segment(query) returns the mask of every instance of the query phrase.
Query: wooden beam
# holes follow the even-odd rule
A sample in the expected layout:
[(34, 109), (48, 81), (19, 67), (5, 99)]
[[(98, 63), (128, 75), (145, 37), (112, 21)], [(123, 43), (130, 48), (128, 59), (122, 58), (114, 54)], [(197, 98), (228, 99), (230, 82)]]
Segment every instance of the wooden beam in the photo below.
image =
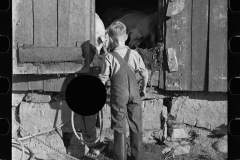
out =
[(194, 91), (204, 91), (205, 85), (207, 85), (205, 82), (206, 75), (208, 74), (206, 63), (207, 59), (207, 47), (208, 39), (207, 41), (208, 35), (208, 6), (209, 0), (200, 0), (202, 1), (197, 0), (193, 0), (193, 11), (192, 16), (193, 14), (192, 21), (192, 71), (191, 86), (191, 90)]
[(228, 26), (227, 25), (227, 15), (228, 5), (226, 0), (210, 0), (210, 25), (209, 46), (209, 85), (208, 87), (209, 91), (215, 91), (226, 92), (227, 90), (227, 55), (228, 47), (227, 42), (228, 44), (227, 30)]
[(57, 46), (57, 0), (33, 0), (34, 18), (34, 45), (37, 46)]
[[(176, 72), (168, 72), (167, 68), (166, 67), (168, 66), (163, 66), (167, 69), (165, 71), (166, 77), (164, 78), (164, 73), (159, 73), (161, 74), (160, 81), (160, 88), (163, 88), (163, 84), (166, 90), (190, 91), (191, 89), (191, 78), (190, 80), (191, 74), (191, 30), (192, 8), (192, 1), (186, 1), (176, 0), (172, 2), (173, 4), (173, 8), (172, 15), (171, 19), (167, 22), (166, 41), (166, 49), (171, 48), (175, 50), (176, 50), (176, 55), (178, 63), (178, 71)], [(163, 60), (166, 62), (166, 59)], [(166, 63), (163, 65), (167, 65)], [(163, 81), (165, 78), (165, 82)]]
[(28, 75), (28, 89), (31, 90), (42, 90), (44, 89), (43, 82), (43, 75)]
[(53, 63), (68, 62), (66, 61), (73, 62), (78, 62), (82, 64), (84, 63), (84, 58), (82, 57), (82, 53), (81, 48), (73, 47), (47, 47), (27, 46), (19, 46), (19, 60), (21, 63), (30, 62), (36, 63), (37, 62), (48, 63), (55, 62)]
[(12, 80), (12, 90), (15, 91), (27, 91), (28, 89), (28, 75), (13, 75)]

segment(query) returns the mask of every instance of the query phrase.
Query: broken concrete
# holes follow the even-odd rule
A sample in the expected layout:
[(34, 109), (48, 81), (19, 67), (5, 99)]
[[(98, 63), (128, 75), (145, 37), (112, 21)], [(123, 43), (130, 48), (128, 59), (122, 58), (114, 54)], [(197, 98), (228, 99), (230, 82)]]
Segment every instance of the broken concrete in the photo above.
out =
[[(45, 103), (34, 103), (22, 102), (20, 106), (20, 121), (22, 126), (26, 129), (32, 134), (34, 134), (52, 129), (54, 127), (56, 127), (68, 121), (68, 123), (61, 127), (62, 132), (66, 132), (71, 133), (73, 132), (70, 119), (71, 117), (71, 111), (69, 107), (67, 105), (66, 101), (57, 101), (59, 102)], [(76, 130), (85, 130), (85, 125), (84, 127), (83, 121), (80, 115), (75, 115), (75, 122), (74, 120)], [(20, 132), (23, 137), (28, 135), (25, 131), (21, 129), (21, 132)]]
[(209, 93), (205, 94), (205, 93), (198, 92), (196, 93), (189, 93), (189, 95), (185, 94), (184, 95), (173, 100), (171, 109), (170, 114), (174, 116), (178, 122), (182, 122), (193, 126), (202, 127), (210, 130), (214, 129), (222, 124), (226, 124), (227, 122), (227, 94), (223, 93)]

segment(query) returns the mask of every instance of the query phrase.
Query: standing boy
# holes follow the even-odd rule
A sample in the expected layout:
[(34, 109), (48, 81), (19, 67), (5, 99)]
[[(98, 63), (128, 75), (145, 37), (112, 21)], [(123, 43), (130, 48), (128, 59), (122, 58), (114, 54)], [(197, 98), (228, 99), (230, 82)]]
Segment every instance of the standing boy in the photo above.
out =
[[(111, 127), (114, 131), (114, 160), (126, 160), (127, 156), (126, 149), (126, 119), (128, 123), (130, 128), (130, 137), (131, 155), (131, 159), (136, 160), (140, 160), (140, 155), (142, 151), (142, 113), (141, 100), (140, 95), (145, 98), (146, 92), (146, 87), (148, 79), (148, 72), (141, 57), (137, 51), (131, 49), (125, 45), (125, 41), (127, 40), (128, 36), (126, 33), (126, 26), (122, 23), (118, 21), (110, 26), (108, 32), (113, 52), (108, 53), (104, 56), (101, 73), (99, 77), (104, 84), (105, 84), (109, 77), (110, 78), (111, 86), (110, 107), (111, 105)], [(139, 95), (139, 86), (136, 80), (135, 72), (139, 72), (142, 77), (142, 84), (141, 89)]]

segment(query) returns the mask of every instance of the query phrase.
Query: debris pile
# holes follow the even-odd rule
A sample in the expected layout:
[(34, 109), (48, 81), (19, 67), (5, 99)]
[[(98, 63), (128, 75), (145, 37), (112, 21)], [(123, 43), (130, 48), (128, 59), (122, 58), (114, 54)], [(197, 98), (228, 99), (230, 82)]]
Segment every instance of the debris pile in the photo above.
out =
[(139, 53), (142, 58), (147, 69), (151, 71), (151, 74), (149, 79), (151, 79), (151, 78), (156, 71), (159, 71), (162, 67), (163, 60), (163, 56), (164, 44), (162, 43), (157, 43), (156, 47), (154, 48), (146, 49), (138, 48), (134, 49)]

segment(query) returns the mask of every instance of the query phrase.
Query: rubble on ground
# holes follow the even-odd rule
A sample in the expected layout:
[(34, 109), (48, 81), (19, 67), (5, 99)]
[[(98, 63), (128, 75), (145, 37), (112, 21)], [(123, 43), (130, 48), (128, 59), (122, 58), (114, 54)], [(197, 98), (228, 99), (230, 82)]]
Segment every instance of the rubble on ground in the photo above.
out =
[(226, 139), (219, 139), (219, 140), (214, 143), (213, 143), (212, 147), (217, 151), (219, 152), (226, 153), (228, 152), (228, 144)]

